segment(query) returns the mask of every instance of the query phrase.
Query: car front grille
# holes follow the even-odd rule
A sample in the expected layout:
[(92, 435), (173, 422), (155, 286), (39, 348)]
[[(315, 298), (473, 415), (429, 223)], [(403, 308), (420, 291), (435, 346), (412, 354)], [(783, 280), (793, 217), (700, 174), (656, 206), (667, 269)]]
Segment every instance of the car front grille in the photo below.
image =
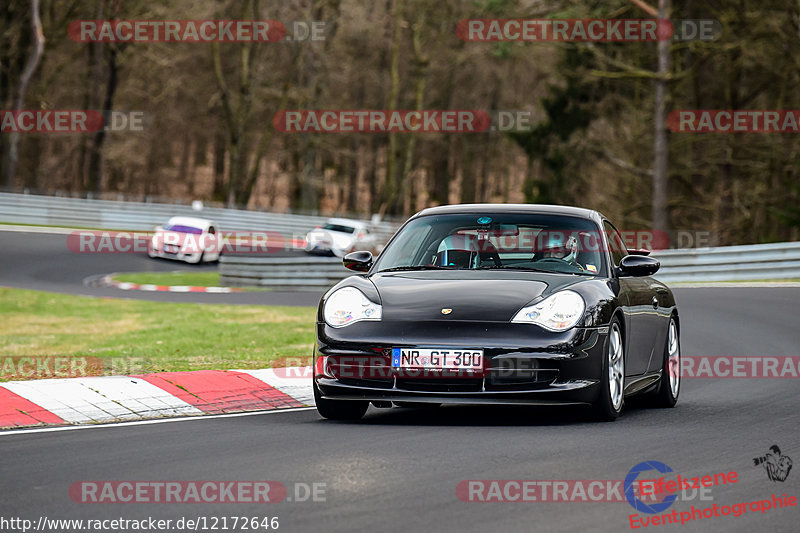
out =
[(330, 371), (340, 384), (358, 387), (388, 389), (413, 392), (470, 393), (495, 391), (525, 391), (545, 389), (558, 380), (559, 370), (547, 362), (535, 359), (491, 361), (492, 366), (481, 373), (469, 375), (444, 376), (432, 370), (426, 375), (403, 375), (401, 370), (392, 368), (389, 357), (384, 355), (369, 355), (365, 352), (330, 357)]
[(394, 383), (394, 379), (374, 379), (352, 378), (345, 378), (341, 377), (337, 379), (342, 384), (359, 387), (380, 388), (391, 389)]
[(483, 380), (480, 378), (455, 378), (453, 379), (397, 379), (396, 388), (402, 390), (424, 392), (481, 392), (483, 385)]

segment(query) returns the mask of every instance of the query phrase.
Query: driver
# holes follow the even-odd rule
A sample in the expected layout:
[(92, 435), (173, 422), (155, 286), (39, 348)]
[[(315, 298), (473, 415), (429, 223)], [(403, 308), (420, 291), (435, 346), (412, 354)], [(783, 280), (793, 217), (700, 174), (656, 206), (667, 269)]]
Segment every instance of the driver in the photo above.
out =
[(478, 268), (480, 259), (480, 252), (473, 236), (469, 235), (461, 235), (455, 234), (448, 236), (440, 242), (434, 261), (434, 264), (438, 266), (462, 268), (469, 269)]
[(567, 235), (561, 232), (551, 232), (545, 236), (544, 240), (536, 255), (535, 260), (539, 260), (551, 258), (562, 260), (582, 270), (584, 269), (577, 261), (578, 245), (578, 241), (575, 235)]

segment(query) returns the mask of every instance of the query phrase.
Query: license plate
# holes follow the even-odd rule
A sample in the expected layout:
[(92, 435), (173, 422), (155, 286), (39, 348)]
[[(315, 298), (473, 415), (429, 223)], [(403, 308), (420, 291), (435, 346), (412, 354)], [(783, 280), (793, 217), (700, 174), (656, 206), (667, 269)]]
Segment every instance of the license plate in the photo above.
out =
[(170, 253), (178, 253), (179, 249), (180, 248), (176, 245), (165, 245), (164, 248), (165, 252)]
[(447, 349), (436, 348), (432, 349), (410, 348), (392, 348), (392, 367), (397, 368), (432, 369), (460, 369), (483, 370), (483, 350)]

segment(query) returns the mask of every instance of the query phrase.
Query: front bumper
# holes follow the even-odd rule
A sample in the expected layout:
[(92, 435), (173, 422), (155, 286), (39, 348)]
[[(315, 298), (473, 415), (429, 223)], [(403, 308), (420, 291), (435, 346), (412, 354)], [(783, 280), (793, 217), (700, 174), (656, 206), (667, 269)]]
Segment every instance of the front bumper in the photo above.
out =
[(185, 253), (181, 250), (174, 252), (168, 252), (161, 248), (151, 247), (148, 252), (151, 257), (156, 258), (172, 259), (187, 262), (198, 262), (203, 252)]
[[(338, 329), (318, 323), (314, 379), (322, 397), (328, 399), (383, 401), (408, 401), (437, 403), (534, 405), (555, 404), (585, 404), (593, 402), (598, 394), (608, 327), (574, 328), (566, 332), (553, 333), (533, 325), (504, 323), (448, 322), (433, 321), (424, 323), (407, 323), (365, 322)], [(409, 371), (391, 367), (391, 348), (434, 348), (484, 349), (484, 369), (478, 372)]]

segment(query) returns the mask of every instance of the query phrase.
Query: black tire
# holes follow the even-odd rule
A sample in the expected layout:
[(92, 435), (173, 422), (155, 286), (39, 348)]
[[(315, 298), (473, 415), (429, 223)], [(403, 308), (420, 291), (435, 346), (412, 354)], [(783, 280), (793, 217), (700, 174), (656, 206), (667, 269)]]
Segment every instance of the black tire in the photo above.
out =
[[(679, 329), (674, 317), (670, 317), (665, 343), (662, 367), (662, 374), (657, 387), (654, 391), (650, 393), (650, 398), (654, 407), (661, 408), (671, 408), (676, 405), (680, 392), (680, 346)], [(676, 372), (674, 384), (671, 378), (671, 372)], [(674, 356), (675, 362), (670, 361)], [(673, 383), (675, 386), (673, 392)], [(674, 350), (674, 354), (670, 352)]]
[(204, 259), (205, 251), (203, 251), (197, 261), (185, 261), (187, 264), (191, 264), (198, 265), (202, 264)]
[[(609, 326), (609, 331), (606, 342), (606, 347), (603, 354), (602, 372), (598, 397), (592, 406), (594, 418), (601, 421), (615, 421), (620, 415), (624, 406), (624, 358), (624, 338), (618, 317), (614, 317)], [(621, 360), (621, 386), (617, 381), (612, 392), (609, 364), (612, 360), (616, 362), (616, 349), (620, 350), (618, 356)], [(619, 365), (614, 365), (614, 375), (618, 376)], [(620, 397), (616, 394), (617, 386), (620, 389), (618, 393)], [(612, 339), (616, 334), (616, 342)]]
[(437, 408), (441, 406), (441, 403), (410, 402), (406, 401), (402, 401), (400, 402), (393, 402), (395, 406), (403, 408)]
[(369, 401), (335, 400), (323, 399), (315, 382), (313, 385), (313, 390), (317, 409), (320, 415), (324, 418), (332, 420), (358, 420), (362, 418), (366, 412), (369, 406)]

